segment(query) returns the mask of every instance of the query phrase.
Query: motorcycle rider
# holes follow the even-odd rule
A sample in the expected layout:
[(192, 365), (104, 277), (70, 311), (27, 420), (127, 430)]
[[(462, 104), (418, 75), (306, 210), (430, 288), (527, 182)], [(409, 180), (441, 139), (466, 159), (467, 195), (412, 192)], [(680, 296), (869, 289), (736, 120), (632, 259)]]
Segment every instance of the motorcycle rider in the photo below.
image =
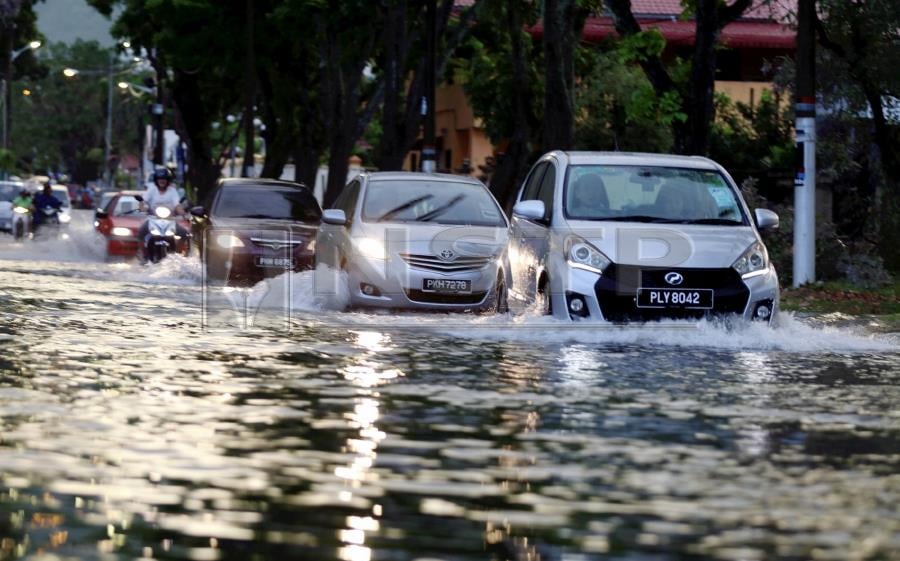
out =
[[(178, 216), (186, 214), (180, 203), (180, 196), (173, 184), (172, 172), (166, 168), (157, 168), (153, 173), (153, 185), (148, 185), (143, 195), (142, 208), (152, 215), (158, 207), (166, 207), (171, 211), (173, 216)], [(138, 237), (142, 242), (141, 247), (141, 256), (146, 257), (144, 253), (150, 233), (149, 221), (145, 221), (139, 230)], [(179, 237), (184, 238), (188, 236), (188, 231), (180, 225), (176, 225), (176, 232)]]
[(33, 214), (33, 226), (35, 229), (43, 223), (47, 218), (45, 214), (40, 210), (50, 207), (58, 211), (62, 206), (62, 202), (53, 195), (51, 183), (49, 181), (44, 184), (43, 191), (34, 197), (32, 207), (37, 210)]
[(13, 200), (13, 207), (19, 207), (24, 208), (30, 211), (32, 210), (33, 204), (32, 198), (30, 192), (26, 189), (22, 189), (18, 197)]

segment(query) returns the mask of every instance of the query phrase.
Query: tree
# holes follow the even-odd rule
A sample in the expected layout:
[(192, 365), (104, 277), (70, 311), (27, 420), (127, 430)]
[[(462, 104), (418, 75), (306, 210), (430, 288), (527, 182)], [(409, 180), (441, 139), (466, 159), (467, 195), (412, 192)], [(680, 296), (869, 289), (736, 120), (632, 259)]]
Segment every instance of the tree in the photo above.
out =
[[(714, 88), (716, 65), (716, 50), (721, 30), (728, 24), (737, 19), (752, 6), (752, 0), (735, 0), (731, 5), (721, 0), (691, 0), (687, 5), (696, 22), (693, 53), (690, 70), (690, 78), (681, 91), (681, 104), (685, 118), (683, 122), (675, 125), (675, 147), (678, 152), (686, 154), (707, 154), (711, 127), (714, 118)], [(669, 95), (679, 87), (661, 60), (661, 51), (644, 51), (640, 62), (659, 98)], [(603, 0), (613, 15), (616, 31), (625, 38), (637, 36), (643, 31), (631, 9), (631, 0)]]
[(535, 4), (526, 0), (484, 0), (477, 3), (473, 36), (466, 48), (460, 51), (456, 65), (460, 72), (466, 92), (476, 115), (484, 121), (487, 134), (495, 145), (506, 145), (490, 181), (490, 189), (504, 207), (509, 207), (519, 186), (527, 173), (529, 164), (540, 143), (543, 84), (543, 75), (540, 71), (541, 52), (540, 45), (535, 45), (525, 27), (535, 24), (539, 16)]
[(543, 16), (544, 32), (543, 36), (545, 71), (543, 146), (544, 151), (559, 149), (568, 150), (573, 148), (575, 140), (575, 93), (574, 89), (575, 71), (575, 52), (587, 14), (586, 10), (579, 8), (577, 0), (545, 0)]
[(12, 60), (11, 53), (32, 41), (42, 39), (36, 27), (37, 17), (33, 7), (37, 0), (5, 0), (0, 3), (0, 58), (3, 62), (1, 70), (6, 87), (4, 99), (0, 101), (7, 108), (6, 115), (7, 122), (2, 124), (6, 132), (7, 146), (12, 135), (12, 115), (10, 109), (13, 100), (12, 85), (14, 81), (25, 77), (32, 78), (38, 78), (46, 73), (46, 69), (38, 64), (33, 49), (22, 52), (16, 60)]

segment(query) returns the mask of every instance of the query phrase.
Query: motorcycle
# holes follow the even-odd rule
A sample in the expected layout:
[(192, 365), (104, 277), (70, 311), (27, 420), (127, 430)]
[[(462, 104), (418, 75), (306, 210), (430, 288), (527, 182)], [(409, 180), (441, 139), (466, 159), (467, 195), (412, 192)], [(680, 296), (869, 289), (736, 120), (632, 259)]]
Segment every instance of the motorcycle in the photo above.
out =
[[(147, 221), (148, 233), (143, 241), (143, 256), (145, 261), (152, 263), (158, 263), (171, 253), (176, 253), (178, 249), (178, 243), (181, 238), (178, 234), (177, 223), (171, 210), (162, 206), (156, 208), (153, 213), (149, 215)], [(190, 242), (186, 240), (188, 248)]]
[(50, 227), (51, 232), (59, 233), (62, 222), (60, 219), (60, 209), (59, 209), (49, 205), (36, 209), (35, 211), (40, 217), (40, 221), (34, 220), (34, 232), (36, 234)]

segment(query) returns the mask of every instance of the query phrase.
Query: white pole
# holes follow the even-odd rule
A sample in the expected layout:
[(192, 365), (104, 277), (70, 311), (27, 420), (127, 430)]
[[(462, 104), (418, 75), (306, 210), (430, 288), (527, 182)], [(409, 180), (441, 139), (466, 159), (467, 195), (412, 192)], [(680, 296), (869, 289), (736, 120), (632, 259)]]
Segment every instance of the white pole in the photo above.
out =
[(793, 287), (797, 287), (815, 281), (815, 220), (816, 158), (815, 154), (816, 138), (816, 125), (814, 117), (801, 117), (796, 120), (797, 143), (802, 143), (803, 151), (803, 168), (802, 175), (795, 179), (794, 215)]

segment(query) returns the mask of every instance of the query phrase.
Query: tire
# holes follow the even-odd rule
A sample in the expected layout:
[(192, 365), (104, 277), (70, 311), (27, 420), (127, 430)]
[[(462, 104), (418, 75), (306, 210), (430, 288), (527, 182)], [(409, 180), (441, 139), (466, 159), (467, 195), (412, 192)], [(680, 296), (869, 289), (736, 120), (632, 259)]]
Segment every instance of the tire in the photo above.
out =
[(494, 286), (494, 290), (481, 310), (481, 313), (487, 313), (505, 314), (509, 311), (508, 304), (508, 292), (506, 286), (505, 278), (502, 271), (498, 276)]
[(24, 238), (25, 234), (25, 226), (24, 221), (20, 220), (15, 223), (13, 227), (13, 234), (15, 240), (20, 240)]
[(537, 299), (539, 303), (539, 307), (541, 314), (547, 316), (547, 315), (552, 316), (553, 312), (552, 305), (552, 300), (550, 292), (550, 280), (545, 278), (541, 283), (538, 289)]

